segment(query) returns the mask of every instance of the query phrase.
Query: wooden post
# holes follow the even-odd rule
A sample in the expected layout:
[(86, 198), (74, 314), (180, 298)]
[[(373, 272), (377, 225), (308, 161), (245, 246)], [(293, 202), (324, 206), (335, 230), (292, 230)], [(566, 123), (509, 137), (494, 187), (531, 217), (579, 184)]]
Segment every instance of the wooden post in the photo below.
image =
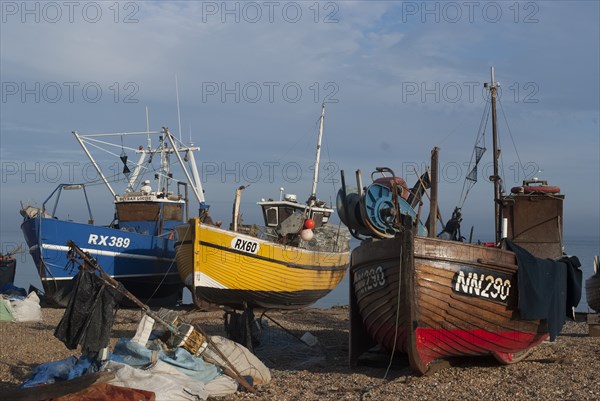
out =
[(430, 208), (430, 213), (428, 218), (428, 222), (427, 226), (428, 230), (428, 236), (432, 238), (436, 238), (436, 227), (438, 211), (438, 162), (439, 148), (434, 146), (431, 153), (431, 185)]
[(241, 192), (247, 187), (243, 186), (240, 186), (236, 191), (232, 215), (232, 222), (231, 227), (232, 231), (237, 232), (239, 227), (239, 214), (241, 199)]

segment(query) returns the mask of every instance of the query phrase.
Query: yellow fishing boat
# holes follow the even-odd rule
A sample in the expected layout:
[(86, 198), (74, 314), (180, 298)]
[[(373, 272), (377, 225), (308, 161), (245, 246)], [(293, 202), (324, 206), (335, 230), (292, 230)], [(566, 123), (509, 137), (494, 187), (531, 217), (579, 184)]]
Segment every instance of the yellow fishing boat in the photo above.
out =
[(214, 304), (223, 305), (239, 309), (250, 307), (294, 309), (310, 305), (330, 292), (344, 278), (349, 262), (349, 252), (340, 252), (314, 251), (276, 243), (238, 232), (223, 229), (202, 223), (199, 218), (194, 218), (187, 226), (179, 227), (180, 246), (177, 252), (177, 264), (180, 275), (185, 284), (193, 291), (195, 298)]
[(264, 227), (240, 225), (239, 212), (240, 198), (243, 187), (237, 188), (230, 229), (218, 228), (207, 215), (192, 219), (187, 224), (177, 227), (176, 258), (178, 270), (182, 280), (191, 291), (196, 304), (200, 306), (204, 302), (231, 307), (240, 310), (259, 308), (295, 309), (311, 305), (334, 289), (345, 275), (349, 264), (349, 235), (338, 226), (327, 225), (334, 210), (316, 198), (321, 141), (323, 132), (324, 105), (321, 113), (312, 192), (306, 203), (298, 203), (294, 194), (280, 194), (280, 200), (263, 200), (258, 203), (263, 212)]

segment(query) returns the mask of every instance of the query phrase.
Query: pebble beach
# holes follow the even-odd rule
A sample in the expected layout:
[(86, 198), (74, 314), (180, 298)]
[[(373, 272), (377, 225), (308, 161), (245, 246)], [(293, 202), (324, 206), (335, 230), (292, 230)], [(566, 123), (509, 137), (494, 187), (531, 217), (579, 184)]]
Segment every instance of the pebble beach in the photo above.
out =
[[(567, 321), (556, 341), (542, 343), (524, 361), (511, 365), (500, 365), (493, 357), (463, 358), (452, 361), (452, 366), (423, 377), (416, 376), (409, 369), (407, 359), (398, 357), (390, 361), (388, 356), (382, 355), (352, 369), (348, 365), (349, 308), (344, 306), (327, 309), (305, 309), (297, 311), (268, 312), (270, 327), (283, 326), (292, 334), (277, 329), (289, 338), (277, 346), (281, 347), (262, 361), (270, 368), (273, 379), (270, 384), (257, 387), (258, 394), (241, 392), (212, 400), (388, 400), (411, 399), (445, 400), (454, 399), (519, 400), (600, 400), (600, 337), (589, 337), (587, 323)], [(62, 316), (64, 309), (42, 308), (42, 322), (28, 323), (0, 322), (0, 399), (4, 392), (12, 390), (29, 377), (33, 368), (42, 363), (62, 359), (72, 355), (79, 356), (78, 351), (69, 350), (52, 335)], [(218, 310), (206, 312), (183, 306), (179, 311), (184, 320), (199, 323), (209, 335), (223, 335), (223, 312)], [(121, 309), (117, 313), (111, 336), (111, 347), (119, 338), (132, 337), (142, 316), (139, 310)], [(309, 348), (291, 335), (299, 337), (307, 332), (316, 337), (318, 344)]]

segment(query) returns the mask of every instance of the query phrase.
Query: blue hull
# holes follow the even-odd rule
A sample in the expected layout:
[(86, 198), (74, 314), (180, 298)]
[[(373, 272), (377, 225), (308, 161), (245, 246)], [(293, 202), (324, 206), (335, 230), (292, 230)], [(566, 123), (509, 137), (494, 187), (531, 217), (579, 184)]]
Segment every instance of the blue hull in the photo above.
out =
[(90, 253), (107, 273), (119, 281), (142, 302), (152, 305), (173, 305), (180, 300), (183, 288), (175, 263), (174, 240), (163, 237), (142, 234), (118, 229), (49, 218), (38, 217), (24, 220), (21, 227), (47, 296), (54, 303), (65, 306), (68, 301), (72, 277), (77, 274), (77, 269), (67, 266), (67, 240), (71, 240), (85, 251)]

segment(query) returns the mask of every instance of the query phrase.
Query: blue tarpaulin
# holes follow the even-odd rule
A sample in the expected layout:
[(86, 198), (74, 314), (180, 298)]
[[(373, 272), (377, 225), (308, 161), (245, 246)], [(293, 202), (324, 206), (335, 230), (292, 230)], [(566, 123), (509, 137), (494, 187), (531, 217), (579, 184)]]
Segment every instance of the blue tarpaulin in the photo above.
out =
[(30, 378), (21, 385), (22, 388), (34, 387), (43, 384), (48, 384), (60, 381), (71, 380), (83, 375), (96, 372), (98, 369), (95, 363), (95, 358), (91, 358), (87, 356), (83, 356), (78, 359), (72, 356), (61, 360), (45, 363), (38, 366), (34, 369)]
[(153, 351), (134, 341), (127, 339), (119, 339), (113, 352), (109, 357), (109, 359), (139, 368), (151, 364), (153, 352), (157, 352), (157, 359), (173, 365), (184, 374), (204, 383), (208, 383), (220, 375), (218, 368), (215, 365), (206, 363), (202, 358), (193, 356), (189, 352), (182, 348), (177, 348), (168, 355), (162, 349)]

